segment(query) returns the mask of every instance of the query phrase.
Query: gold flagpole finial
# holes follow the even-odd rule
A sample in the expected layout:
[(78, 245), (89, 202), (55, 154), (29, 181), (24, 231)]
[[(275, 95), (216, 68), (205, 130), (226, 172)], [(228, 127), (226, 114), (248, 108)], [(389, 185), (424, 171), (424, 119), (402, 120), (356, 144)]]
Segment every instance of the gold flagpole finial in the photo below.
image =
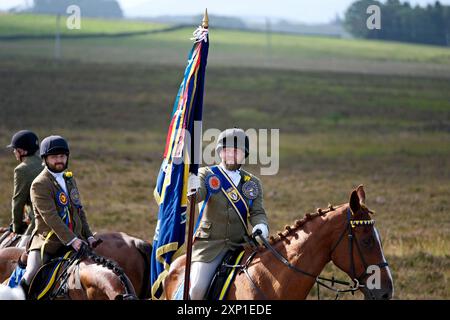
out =
[(202, 27), (204, 28), (208, 28), (209, 24), (209, 21), (207, 9), (206, 7), (204, 15), (202, 22)]

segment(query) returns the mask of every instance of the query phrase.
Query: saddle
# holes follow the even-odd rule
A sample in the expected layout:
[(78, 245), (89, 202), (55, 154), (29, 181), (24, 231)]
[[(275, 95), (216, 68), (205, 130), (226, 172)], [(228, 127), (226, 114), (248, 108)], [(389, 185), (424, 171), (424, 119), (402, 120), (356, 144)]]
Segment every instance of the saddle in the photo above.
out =
[[(209, 288), (206, 293), (204, 299), (209, 300), (223, 300), (228, 292), (230, 286), (233, 282), (240, 263), (241, 262), (245, 252), (242, 247), (232, 251), (228, 251), (225, 255), (221, 263), (217, 268), (210, 284)], [(184, 279), (182, 279), (179, 284), (172, 297), (173, 300), (182, 300), (183, 298)]]
[(30, 284), (28, 295), (28, 299), (35, 300), (48, 300), (57, 297), (62, 297), (65, 293), (64, 288), (67, 284), (68, 268), (77, 262), (76, 252), (72, 250), (66, 252), (61, 256), (59, 256), (51, 260), (47, 263), (40, 267)]
[(205, 297), (206, 300), (223, 300), (228, 292), (230, 286), (233, 282), (236, 275), (236, 270), (239, 269), (239, 265), (244, 255), (244, 250), (242, 247), (235, 250), (227, 252), (221, 264), (217, 268)]

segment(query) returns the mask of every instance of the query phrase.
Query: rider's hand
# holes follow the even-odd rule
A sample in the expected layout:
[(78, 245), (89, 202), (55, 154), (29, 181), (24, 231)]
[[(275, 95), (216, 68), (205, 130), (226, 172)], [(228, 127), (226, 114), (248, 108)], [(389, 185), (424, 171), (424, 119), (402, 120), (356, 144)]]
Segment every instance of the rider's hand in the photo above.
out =
[(93, 245), (96, 243), (96, 239), (92, 236), (88, 238), (89, 247), (92, 248), (96, 247)]
[[(261, 236), (267, 239), (269, 235), (268, 227), (266, 224), (262, 223), (260, 224), (258, 224), (253, 227), (252, 234), (253, 234), (258, 230), (262, 231), (261, 232)], [(261, 241), (260, 236), (256, 236), (256, 240), (261, 244), (262, 244), (262, 239)]]
[(85, 242), (77, 238), (71, 243), (73, 244), (71, 244), (73, 248), (77, 251), (79, 251), (83, 244), (87, 244)]
[(198, 176), (199, 175), (197, 175), (190, 173), (188, 179), (188, 190), (187, 195), (190, 196), (196, 193), (197, 191), (200, 187), (200, 180)]

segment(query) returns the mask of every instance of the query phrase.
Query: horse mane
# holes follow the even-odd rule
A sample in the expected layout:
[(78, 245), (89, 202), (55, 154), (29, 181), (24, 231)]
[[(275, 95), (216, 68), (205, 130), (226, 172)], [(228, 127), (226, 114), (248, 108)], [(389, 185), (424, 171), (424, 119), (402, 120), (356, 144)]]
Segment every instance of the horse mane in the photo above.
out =
[(308, 222), (320, 216), (322, 216), (332, 211), (337, 210), (330, 203), (326, 209), (317, 208), (315, 213), (306, 213), (302, 219), (296, 219), (293, 225), (286, 225), (284, 230), (275, 232), (277, 233), (269, 237), (269, 243), (272, 245), (287, 238), (290, 234), (296, 231), (303, 226)]
[(126, 293), (123, 298), (127, 300), (131, 299), (135, 300), (135, 291), (133, 286), (130, 280), (122, 268), (118, 264), (117, 262), (113, 260), (97, 254), (94, 251), (90, 250), (85, 252), (87, 258), (88, 258), (94, 263), (112, 271), (119, 279), (119, 280), (124, 286)]

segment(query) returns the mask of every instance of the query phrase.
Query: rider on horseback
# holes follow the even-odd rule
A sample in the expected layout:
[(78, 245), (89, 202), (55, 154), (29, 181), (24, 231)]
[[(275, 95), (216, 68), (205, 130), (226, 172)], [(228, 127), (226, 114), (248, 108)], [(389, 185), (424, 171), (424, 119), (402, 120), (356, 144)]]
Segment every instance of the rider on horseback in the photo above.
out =
[[(27, 130), (21, 130), (13, 135), (11, 142), (6, 148), (12, 148), (15, 157), (20, 163), (14, 170), (14, 188), (12, 200), (12, 222), (11, 227), (13, 232), (23, 236), (18, 246), (25, 247), (26, 243), (30, 236), (35, 226), (30, 194), (30, 188), (33, 181), (36, 177), (43, 169), (42, 162), (37, 153), (39, 146), (39, 141), (37, 135), (31, 131)], [(25, 223), (28, 219), (30, 224)]]
[(59, 136), (49, 136), (42, 141), (39, 154), (45, 163), (45, 168), (33, 182), (31, 188), (31, 198), (35, 214), (36, 226), (32, 234), (28, 249), (29, 253), (26, 271), (20, 283), (26, 295), (31, 282), (38, 269), (51, 258), (58, 254), (63, 250), (68, 250), (71, 245), (77, 252), (87, 241), (92, 248), (96, 241), (89, 227), (86, 216), (81, 204), (80, 197), (75, 180), (71, 172), (66, 171), (69, 160), (69, 148), (65, 139)]
[(268, 222), (263, 203), (263, 194), (260, 180), (253, 175), (241, 169), (242, 164), (249, 154), (249, 139), (245, 132), (241, 129), (234, 128), (223, 131), (219, 136), (216, 152), (220, 155), (221, 163), (217, 166), (199, 168), (199, 176), (190, 175), (188, 190), (197, 190), (196, 202), (205, 202), (204, 208), (201, 210), (199, 226), (195, 234), (195, 239), (192, 249), (192, 262), (190, 278), (190, 298), (196, 300), (203, 299), (216, 269), (228, 251), (236, 249), (243, 244), (248, 233), (247, 228), (247, 219), (254, 226), (252, 231), (261, 230), (263, 236), (268, 238)]

